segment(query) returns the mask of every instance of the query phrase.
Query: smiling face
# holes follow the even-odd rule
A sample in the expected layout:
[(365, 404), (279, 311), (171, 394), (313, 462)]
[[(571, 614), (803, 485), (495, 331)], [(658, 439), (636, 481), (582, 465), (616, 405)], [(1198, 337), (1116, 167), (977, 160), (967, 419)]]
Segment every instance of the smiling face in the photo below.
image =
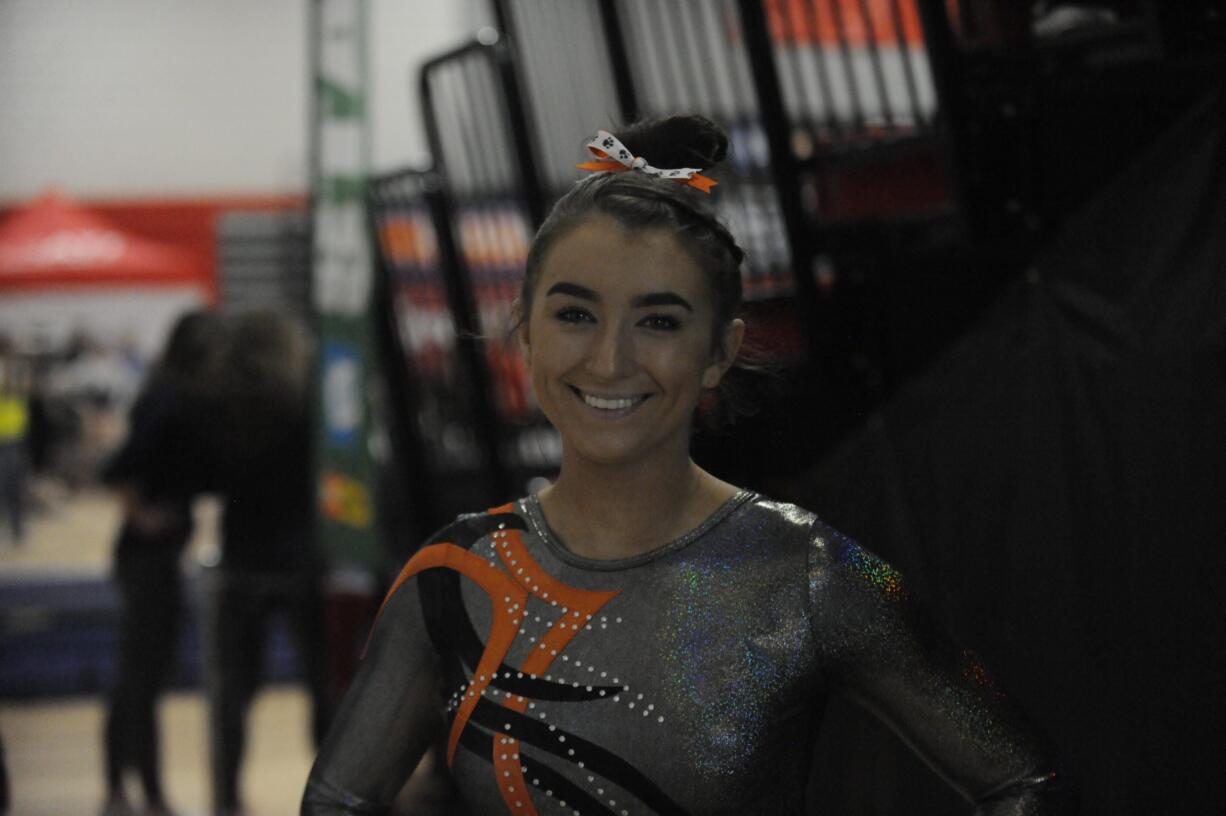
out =
[(632, 464), (675, 457), (688, 461), (691, 420), (703, 389), (715, 387), (735, 357), (744, 327), (738, 319), (714, 333), (715, 311), (709, 284), (691, 256), (668, 230), (628, 230), (613, 219), (599, 215), (561, 236), (543, 259), (532, 295), (531, 308), (520, 334), (540, 407), (563, 437), (565, 457), (580, 457), (594, 464)]

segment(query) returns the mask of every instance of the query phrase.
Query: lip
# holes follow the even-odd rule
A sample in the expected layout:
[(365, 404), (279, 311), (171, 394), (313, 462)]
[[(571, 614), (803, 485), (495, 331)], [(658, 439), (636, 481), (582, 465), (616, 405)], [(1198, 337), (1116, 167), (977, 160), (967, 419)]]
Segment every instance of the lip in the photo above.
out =
[[(632, 414), (650, 398), (651, 394), (613, 394), (597, 393), (583, 390), (572, 385), (567, 385), (582, 406), (594, 415), (604, 419), (618, 419)], [(609, 402), (631, 400), (631, 404), (622, 407), (614, 408), (599, 407), (589, 403), (587, 397)]]

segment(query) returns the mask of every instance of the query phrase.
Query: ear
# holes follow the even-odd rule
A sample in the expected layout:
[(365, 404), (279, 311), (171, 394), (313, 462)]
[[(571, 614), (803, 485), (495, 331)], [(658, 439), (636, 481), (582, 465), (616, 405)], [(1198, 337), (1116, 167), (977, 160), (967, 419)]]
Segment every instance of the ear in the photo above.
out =
[(730, 321), (721, 334), (716, 356), (704, 371), (702, 378), (702, 386), (708, 390), (718, 386), (724, 375), (735, 361), (744, 339), (745, 329), (745, 322), (738, 318)]

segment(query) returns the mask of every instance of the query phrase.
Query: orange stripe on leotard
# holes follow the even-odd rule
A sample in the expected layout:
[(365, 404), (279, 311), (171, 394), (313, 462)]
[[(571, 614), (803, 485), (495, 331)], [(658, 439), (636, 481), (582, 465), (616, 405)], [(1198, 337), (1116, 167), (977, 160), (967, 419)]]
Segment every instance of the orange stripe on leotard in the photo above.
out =
[[(529, 556), (520, 530), (503, 528), (490, 532), (505, 573), (483, 558), (448, 541), (427, 546), (412, 557), (398, 576), (380, 607), (380, 615), (389, 598), (410, 578), (429, 568), (451, 569), (472, 580), (490, 597), (491, 623), (482, 655), (453, 721), (448, 740), (447, 759), (451, 766), (460, 736), (481, 696), (506, 658), (526, 612), (529, 595), (559, 609), (560, 616), (517, 668), (528, 675), (542, 675), (594, 616), (618, 592), (584, 590), (563, 584), (547, 572)], [(506, 735), (495, 736), (491, 758), (499, 791), (510, 812), (516, 816), (536, 816), (519, 755), (519, 740)], [(529, 701), (523, 696), (505, 697), (501, 705), (520, 714), (527, 709)], [(491, 516), (513, 513), (512, 503), (490, 510)]]
[[(560, 616), (520, 664), (519, 670), (531, 676), (544, 674), (555, 660), (601, 608), (619, 593), (615, 591), (596, 591), (579, 589), (562, 583), (549, 574), (531, 558), (523, 541), (522, 532), (517, 529), (503, 529), (492, 532), (495, 549), (503, 565), (521, 590), (560, 610)], [(519, 755), (519, 741), (510, 737), (504, 746), (494, 739), (492, 758), (503, 799), (513, 814), (536, 813), (525, 808), (531, 806), (529, 797), (517, 797), (516, 792), (528, 790)], [(521, 696), (502, 700), (502, 706), (521, 713), (527, 710), (528, 700)], [(494, 514), (512, 512), (512, 504), (489, 511)]]

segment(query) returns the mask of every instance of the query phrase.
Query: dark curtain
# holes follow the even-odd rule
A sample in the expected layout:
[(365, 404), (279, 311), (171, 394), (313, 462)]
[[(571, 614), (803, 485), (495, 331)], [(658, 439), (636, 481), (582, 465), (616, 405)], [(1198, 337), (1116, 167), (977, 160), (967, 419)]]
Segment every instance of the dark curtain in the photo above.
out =
[[(977, 651), (1054, 740), (1082, 790), (1083, 814), (1203, 814), (1223, 812), (1219, 778), (1226, 764), (1224, 579), (1226, 575), (1226, 157), (1223, 102), (1219, 95), (1194, 108), (1070, 220), (1028, 273), (1009, 287), (972, 330), (794, 488), (792, 497), (898, 566), (960, 640)], [(863, 713), (838, 702), (830, 710), (819, 746), (811, 812), (827, 815), (959, 813), (958, 801), (887, 732)]]

